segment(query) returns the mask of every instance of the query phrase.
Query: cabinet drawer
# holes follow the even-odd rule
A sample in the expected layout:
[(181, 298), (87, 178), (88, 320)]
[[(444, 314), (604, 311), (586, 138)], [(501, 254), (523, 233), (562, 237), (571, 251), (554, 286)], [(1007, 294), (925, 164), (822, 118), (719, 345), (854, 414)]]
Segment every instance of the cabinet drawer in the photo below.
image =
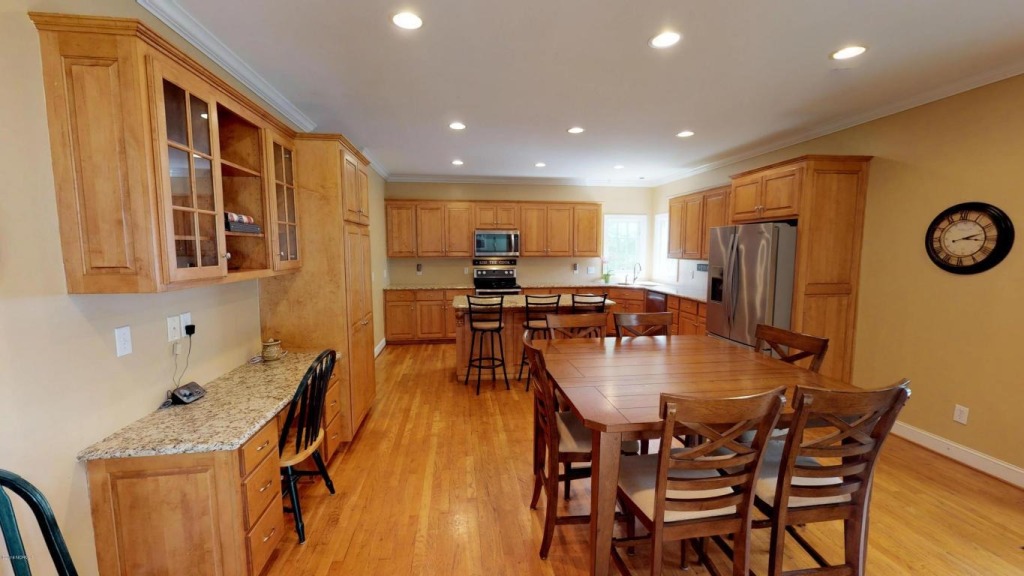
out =
[(679, 306), (679, 312), (689, 314), (696, 315), (698, 311), (698, 302), (693, 300), (685, 299), (680, 299)]
[(244, 479), (258, 466), (267, 455), (277, 450), (277, 423), (276, 418), (270, 421), (241, 447), (241, 475)]
[(415, 293), (415, 301), (440, 301), (444, 299), (444, 290), (417, 290)]
[(625, 300), (644, 300), (645, 296), (645, 290), (641, 289), (615, 288), (608, 288), (607, 291), (609, 298), (616, 301)]
[(250, 565), (250, 574), (254, 576), (260, 574), (283, 535), (284, 527), (283, 505), (280, 491), (278, 491), (266, 511), (248, 534), (246, 540)]
[(462, 296), (473, 295), (474, 290), (470, 289), (457, 289), (453, 290), (444, 290), (444, 301), (450, 303), (454, 298), (458, 296)]
[(279, 460), (275, 458), (265, 458), (249, 478), (243, 482), (244, 503), (246, 522), (246, 528), (251, 528), (257, 521), (269, 502), (281, 493)]
[(701, 318), (706, 318), (707, 314), (707, 305), (703, 303), (698, 303), (698, 316)]
[(340, 385), (339, 387), (336, 382), (330, 386), (326, 392), (326, 395), (324, 411), (324, 422), (329, 422), (337, 416), (341, 410), (341, 400)]
[(386, 301), (393, 302), (402, 301), (411, 302), (416, 299), (416, 292), (411, 290), (387, 290), (384, 292)]
[(683, 299), (673, 296), (669, 296), (667, 300), (667, 305), (668, 309), (674, 311), (678, 311), (680, 307), (680, 301)]
[(342, 443), (342, 419), (340, 415), (330, 420), (324, 431), (324, 439), (323, 443), (324, 449), (324, 458), (327, 462)]

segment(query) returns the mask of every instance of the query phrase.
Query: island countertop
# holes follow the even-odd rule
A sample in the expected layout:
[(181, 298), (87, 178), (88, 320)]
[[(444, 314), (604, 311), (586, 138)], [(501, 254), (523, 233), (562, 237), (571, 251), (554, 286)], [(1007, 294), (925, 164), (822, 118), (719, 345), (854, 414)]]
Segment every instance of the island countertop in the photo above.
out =
[(206, 452), (237, 449), (257, 432), (290, 402), (303, 376), (320, 351), (291, 351), (278, 361), (243, 365), (204, 385), (206, 396), (188, 405), (176, 405), (150, 413), (80, 452), (77, 457), (79, 461), (118, 458)]
[[(503, 309), (525, 309), (525, 295), (508, 295), (504, 297), (502, 305)], [(453, 299), (452, 308), (458, 311), (468, 310), (468, 301), (466, 296), (458, 296)], [(562, 307), (572, 307), (572, 294), (561, 294), (558, 305)], [(606, 299), (604, 303), (608, 306), (616, 305), (616, 302), (610, 299)]]

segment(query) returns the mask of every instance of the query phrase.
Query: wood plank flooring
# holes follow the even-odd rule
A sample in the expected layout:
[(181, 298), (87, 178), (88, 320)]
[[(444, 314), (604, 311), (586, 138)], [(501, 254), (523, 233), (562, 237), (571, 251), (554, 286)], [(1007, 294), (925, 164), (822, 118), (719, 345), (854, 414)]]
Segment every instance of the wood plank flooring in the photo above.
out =
[[(337, 492), (332, 497), (320, 481), (304, 481), (301, 496), (307, 534), (306, 544), (298, 545), (289, 514), (285, 516), (288, 530), (265, 573), (269, 576), (368, 575), (445, 575), (460, 576), (545, 575), (573, 576), (586, 574), (587, 526), (557, 526), (551, 553), (546, 562), (538, 557), (542, 530), (543, 498), (537, 511), (530, 510), (532, 413), (531, 396), (514, 380), (512, 392), (486, 382), (479, 397), (453, 378), (454, 344), (389, 346), (377, 361), (378, 397), (357, 438), (333, 459), (329, 466)], [(1024, 575), (1024, 492), (893, 436), (884, 450), (876, 476), (871, 517), (868, 575)], [(842, 557), (840, 524), (809, 525), (803, 532), (831, 558)], [(589, 481), (574, 481), (572, 499), (557, 504), (569, 513), (585, 513), (589, 508)], [(680, 571), (678, 546), (668, 546), (663, 575), (707, 575), (701, 566)], [(767, 531), (757, 531), (753, 544), (754, 571), (763, 575), (767, 564)], [(648, 574), (649, 555), (643, 546), (628, 561), (635, 574)], [(811, 559), (787, 546), (787, 569), (813, 566)], [(719, 566), (728, 570), (728, 561), (719, 557)]]

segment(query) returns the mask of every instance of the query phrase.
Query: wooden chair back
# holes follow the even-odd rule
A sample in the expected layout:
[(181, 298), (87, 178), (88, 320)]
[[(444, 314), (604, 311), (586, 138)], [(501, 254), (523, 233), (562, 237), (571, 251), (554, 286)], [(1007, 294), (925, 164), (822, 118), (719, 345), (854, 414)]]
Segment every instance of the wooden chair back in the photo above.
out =
[(589, 313), (587, 314), (547, 314), (547, 320), (551, 339), (564, 338), (604, 338), (607, 323), (605, 313)]
[(468, 308), (467, 315), (471, 329), (484, 330), (501, 331), (503, 324), (503, 302), (504, 296), (500, 295), (496, 296), (479, 296), (467, 295)]
[(294, 442), (294, 449), (290, 454), (299, 454), (313, 446), (320, 438), (326, 393), (336, 360), (336, 351), (326, 350), (319, 354), (309, 367), (300, 382), (289, 407), (279, 440), (279, 453), (285, 455), (289, 442)]
[(557, 314), (561, 295), (555, 294), (553, 295), (525, 295), (525, 322), (532, 327), (533, 325), (541, 326), (546, 329), (546, 318), (548, 314)]
[(670, 335), (673, 318), (671, 312), (654, 312), (652, 313), (615, 313), (614, 317), (617, 337), (630, 336), (639, 336)]
[(529, 365), (530, 374), (534, 385), (534, 397), (535, 433), (537, 437), (543, 439), (535, 449), (541, 451), (535, 454), (535, 462), (553, 461), (553, 470), (546, 471), (557, 479), (558, 473), (558, 465), (557, 456), (548, 459), (546, 455), (557, 455), (559, 442), (559, 434), (555, 419), (558, 405), (555, 395), (554, 385), (549, 376), (543, 354), (533, 345), (529, 337), (524, 334), (523, 345)]
[(601, 313), (605, 312), (607, 293), (601, 294), (572, 294), (572, 314)]
[(18, 526), (11, 499), (8, 495), (8, 491), (20, 497), (27, 505), (35, 517), (53, 562), (56, 573), (60, 576), (77, 576), (77, 572), (51, 507), (42, 493), (33, 485), (14, 473), (0, 469), (0, 530), (6, 545), (7, 557), (10, 561), (15, 576), (31, 576), (29, 560)]
[(829, 339), (794, 332), (767, 325), (760, 324), (756, 327), (755, 336), (755, 350), (762, 351), (774, 351), (785, 362), (793, 364), (808, 357), (813, 358), (807, 368), (813, 372), (819, 372), (828, 348)]

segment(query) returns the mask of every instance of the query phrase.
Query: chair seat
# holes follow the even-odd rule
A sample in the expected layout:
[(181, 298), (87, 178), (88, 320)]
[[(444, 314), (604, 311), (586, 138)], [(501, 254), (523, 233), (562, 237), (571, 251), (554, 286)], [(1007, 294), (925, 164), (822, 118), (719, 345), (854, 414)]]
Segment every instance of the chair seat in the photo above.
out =
[(481, 322), (473, 322), (471, 325), (471, 329), (481, 331), (494, 330), (498, 330), (500, 327), (500, 323), (497, 321), (485, 321)]
[(283, 451), (280, 456), (280, 467), (294, 466), (309, 457), (314, 451), (318, 449), (322, 443), (324, 435), (324, 429), (321, 427), (315, 440), (306, 448), (296, 452), (296, 445), (294, 439), (294, 430), (289, 436), (288, 441)]
[[(755, 495), (767, 504), (774, 506), (775, 497), (785, 438), (784, 434), (782, 437), (774, 436), (765, 448), (765, 454), (760, 475), (755, 487)], [(817, 505), (844, 503), (850, 503), (850, 495), (844, 495), (816, 498), (799, 497), (791, 496), (787, 505), (791, 508), (796, 508)], [(794, 476), (792, 485), (803, 486), (818, 486), (837, 485), (842, 482), (840, 478), (834, 477), (811, 478)], [(816, 460), (806, 457), (797, 457), (797, 465), (816, 465)]]
[[(590, 453), (592, 449), (592, 431), (587, 428), (573, 412), (556, 412), (557, 424), (559, 432), (559, 453)], [(620, 450), (625, 453), (634, 454), (639, 452), (640, 446), (639, 441), (622, 441)], [(586, 463), (577, 463), (574, 465), (580, 465)]]
[[(655, 498), (655, 487), (659, 454), (649, 454), (622, 458), (620, 466), (619, 487), (637, 507), (650, 519), (654, 518)], [(676, 522), (736, 514), (737, 510), (735, 505), (716, 509), (696, 511), (677, 511), (665, 510), (665, 522)], [(725, 488), (698, 491), (686, 491), (668, 490), (666, 495), (668, 499), (677, 498), (691, 499), (696, 498), (707, 498), (731, 494), (732, 490)], [(681, 478), (708, 478), (718, 476), (718, 472), (714, 470), (689, 470), (685, 471), (672, 471), (672, 477)]]

